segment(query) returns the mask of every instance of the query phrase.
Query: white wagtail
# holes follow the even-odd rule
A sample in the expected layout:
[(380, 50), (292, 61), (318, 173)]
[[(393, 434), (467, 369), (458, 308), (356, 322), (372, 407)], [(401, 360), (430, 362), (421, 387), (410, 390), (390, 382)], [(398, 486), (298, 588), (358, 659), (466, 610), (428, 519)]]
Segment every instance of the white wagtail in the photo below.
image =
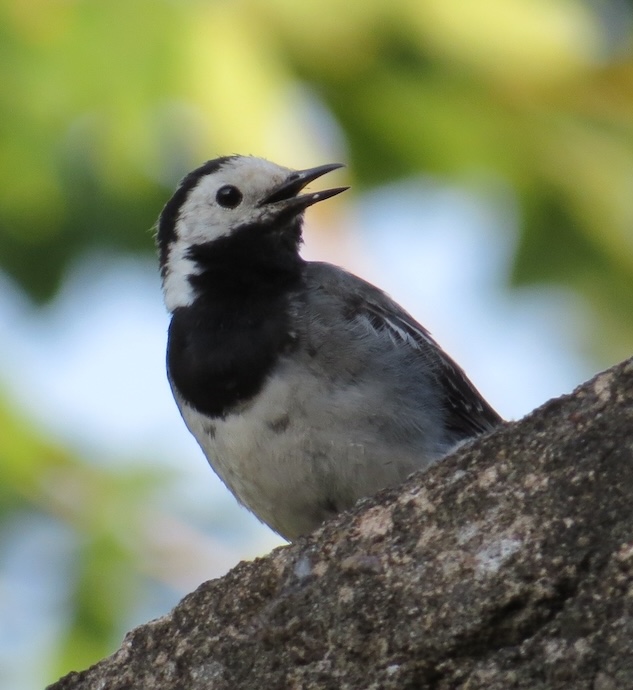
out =
[(341, 166), (335, 163), (296, 172), (256, 157), (230, 156), (209, 161), (186, 176), (159, 216), (157, 239), (164, 296), (171, 317), (167, 351), (167, 371), (172, 390), (183, 419), (218, 475), (242, 504), (289, 541), (312, 530), (329, 517), (352, 506), (356, 500), (403, 481), (411, 472), (428, 466), (464, 440), (491, 429), (502, 421), (457, 365), (433, 340), (428, 331), (378, 288), (334, 265), (303, 260), (299, 253), (305, 208), (344, 191), (346, 187), (300, 194), (308, 183)]

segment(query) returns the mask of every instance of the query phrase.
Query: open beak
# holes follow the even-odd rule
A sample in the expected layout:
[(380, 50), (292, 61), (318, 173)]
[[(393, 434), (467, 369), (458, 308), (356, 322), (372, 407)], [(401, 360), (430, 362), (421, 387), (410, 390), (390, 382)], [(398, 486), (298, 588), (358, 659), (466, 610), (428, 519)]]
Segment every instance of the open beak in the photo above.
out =
[(299, 195), (300, 191), (311, 182), (327, 173), (345, 166), (335, 163), (299, 171), (292, 172), (285, 180), (260, 202), (259, 206), (274, 205), (275, 209), (284, 213), (289, 212), (298, 213), (317, 202), (330, 198), (348, 189), (350, 187), (340, 187)]

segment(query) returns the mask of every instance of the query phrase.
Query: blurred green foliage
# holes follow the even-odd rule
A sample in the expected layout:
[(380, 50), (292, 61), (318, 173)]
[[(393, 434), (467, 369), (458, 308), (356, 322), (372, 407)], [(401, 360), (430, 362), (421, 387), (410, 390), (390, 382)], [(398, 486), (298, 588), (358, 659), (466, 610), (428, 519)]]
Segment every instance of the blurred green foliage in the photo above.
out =
[(147, 544), (147, 499), (165, 477), (155, 470), (141, 469), (133, 463), (105, 468), (90, 464), (53, 441), (13, 412), (9, 403), (0, 400), (0, 467), (3, 471), (0, 486), (0, 535), (9, 533), (13, 523), (22, 519), (27, 512), (35, 512), (65, 526), (76, 539), (73, 573), (60, 596), (67, 601), (65, 630), (54, 650), (55, 662), (51, 677), (89, 665), (112, 648), (122, 636), (121, 624), (141, 583), (139, 566), (148, 555), (139, 545)]
[[(0, 8), (2, 32), (0, 150), (0, 262), (35, 298), (46, 299), (59, 285), (67, 265), (76, 254), (96, 244), (136, 251), (152, 250), (144, 229), (150, 228), (175, 179), (203, 158), (228, 151), (266, 152), (281, 159), (315, 157), (320, 144), (295, 112), (291, 89), (298, 82), (306, 86), (334, 116), (344, 132), (357, 189), (424, 171), (476, 186), (496, 178), (515, 190), (522, 213), (522, 235), (514, 272), (515, 282), (562, 282), (580, 291), (615, 331), (623, 353), (633, 339), (633, 328), (624, 326), (633, 310), (633, 291), (626, 288), (633, 269), (633, 68), (630, 23), (612, 28), (622, 4), (602, 3), (602, 15), (592, 14), (585, 3), (569, 1), (483, 0), (468, 6), (456, 0), (434, 0), (362, 3), (260, 1), (185, 3), (181, 2), (4, 3)], [(287, 125), (274, 134), (275, 120)]]
[[(334, 0), (86, 1), (0, 0), (0, 267), (39, 302), (54, 296), (72, 259), (96, 246), (131, 252), (153, 252), (150, 228), (180, 175), (206, 158), (231, 152), (253, 153), (301, 167), (324, 162), (338, 135), (311, 120), (310, 105), (319, 104), (340, 126), (356, 190), (421, 173), (446, 178), (470, 188), (502, 185), (516, 195), (522, 231), (512, 274), (514, 284), (558, 283), (575, 289), (594, 310), (594, 350), (610, 360), (626, 356), (633, 343), (633, 13), (624, 2), (585, 3), (578, 0), (372, 0), (345, 4)], [(154, 478), (93, 467), (54, 444), (16, 414), (6, 400), (0, 412), (2, 474), (0, 508), (5, 523), (22, 510), (42, 511), (81, 534), (66, 631), (58, 650), (58, 672), (86, 665), (112, 649), (126, 605), (141, 580), (138, 556), (130, 546)]]

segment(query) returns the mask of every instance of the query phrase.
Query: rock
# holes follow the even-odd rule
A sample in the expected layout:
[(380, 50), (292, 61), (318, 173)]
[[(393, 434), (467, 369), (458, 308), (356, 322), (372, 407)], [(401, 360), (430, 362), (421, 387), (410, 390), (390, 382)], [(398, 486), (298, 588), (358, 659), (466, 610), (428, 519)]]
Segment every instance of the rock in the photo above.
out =
[(525, 418), (469, 443), (429, 471), (415, 475), (404, 485), (363, 501), (310, 536), (254, 562), (241, 563), (223, 578), (206, 583), (182, 600), (170, 614), (129, 632), (117, 653), (85, 671), (69, 674), (49, 690), (210, 689), (266, 688), (363, 689), (414, 688), (616, 690), (633, 688), (633, 359), (602, 373), (570, 395), (549, 402)]

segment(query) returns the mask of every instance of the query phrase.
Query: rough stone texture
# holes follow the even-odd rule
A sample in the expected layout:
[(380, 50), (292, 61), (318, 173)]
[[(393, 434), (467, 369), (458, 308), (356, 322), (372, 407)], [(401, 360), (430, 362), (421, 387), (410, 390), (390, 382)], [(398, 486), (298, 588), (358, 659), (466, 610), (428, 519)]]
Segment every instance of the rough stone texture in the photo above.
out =
[(528, 416), (466, 446), (427, 473), (415, 475), (404, 485), (369, 499), (296, 544), (275, 550), (269, 557), (239, 565), (223, 578), (205, 583), (165, 617), (130, 631), (118, 652), (86, 671), (71, 674), (50, 687), (56, 690), (105, 689), (319, 689), (415, 688), (616, 690), (633, 688), (633, 359), (601, 374), (568, 396), (551, 401)]

